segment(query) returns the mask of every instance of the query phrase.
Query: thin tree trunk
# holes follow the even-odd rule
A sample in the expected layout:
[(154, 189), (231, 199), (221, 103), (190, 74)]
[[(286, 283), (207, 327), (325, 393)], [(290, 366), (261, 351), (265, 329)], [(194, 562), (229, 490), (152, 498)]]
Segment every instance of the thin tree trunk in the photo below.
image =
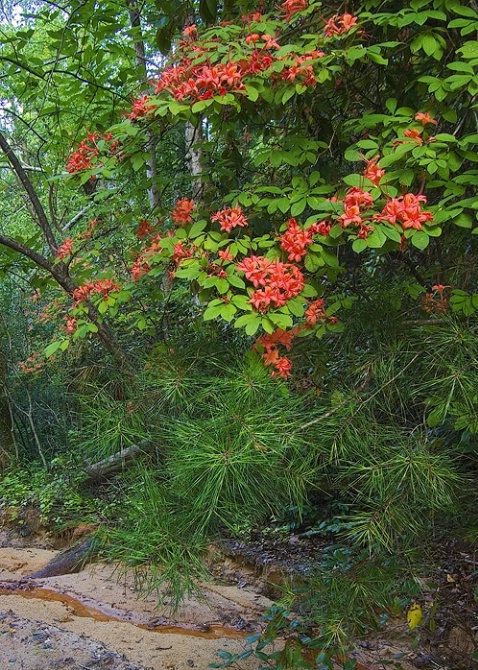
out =
[[(15, 437), (13, 415), (11, 403), (11, 399), (8, 392), (7, 379), (7, 363), (2, 351), (0, 363), (0, 449), (3, 462), (4, 458), (7, 463), (11, 460), (13, 451), (17, 461), (19, 456), (18, 447)], [(11, 339), (9, 334), (5, 327), (6, 335), (8, 339), (9, 351), (11, 350)], [(2, 314), (2, 318), (6, 326), (5, 320)]]
[(197, 127), (188, 121), (187, 121), (185, 126), (186, 160), (192, 181), (192, 191), (193, 199), (197, 199), (202, 195), (203, 186), (201, 178), (202, 170), (202, 158), (201, 153), (197, 146), (198, 143), (202, 138), (200, 121)]
[[(160, 192), (157, 182), (158, 173), (157, 166), (157, 146), (158, 140), (152, 128), (148, 128), (146, 132), (147, 138), (147, 143), (146, 148), (149, 154), (149, 158), (146, 169), (147, 178), (151, 181), (151, 185), (148, 191), (148, 198), (151, 210), (159, 209), (160, 203)], [(131, 26), (134, 31), (134, 46), (136, 57), (136, 62), (140, 75), (142, 84), (147, 86), (148, 80), (147, 75), (146, 60), (144, 42), (142, 35), (140, 10), (138, 8), (136, 0), (128, 0), (128, 7)]]
[(28, 419), (28, 421), (33, 437), (36, 446), (43, 465), (46, 471), (48, 468), (48, 466), (43, 450), (33, 419), (33, 409), (32, 404), (31, 397), (28, 391), (25, 391), (28, 397), (29, 407), (28, 412), (18, 405), (17, 404), (17, 409), (23, 413)]

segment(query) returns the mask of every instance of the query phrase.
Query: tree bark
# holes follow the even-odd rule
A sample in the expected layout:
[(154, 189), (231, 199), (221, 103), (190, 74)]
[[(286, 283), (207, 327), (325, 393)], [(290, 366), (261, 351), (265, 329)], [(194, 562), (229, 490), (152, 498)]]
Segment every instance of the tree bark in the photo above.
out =
[(192, 193), (193, 199), (198, 199), (202, 193), (203, 186), (201, 178), (202, 168), (201, 153), (196, 145), (200, 140), (202, 136), (200, 122), (197, 127), (188, 121), (187, 120), (185, 128), (186, 156), (186, 160), (192, 180)]

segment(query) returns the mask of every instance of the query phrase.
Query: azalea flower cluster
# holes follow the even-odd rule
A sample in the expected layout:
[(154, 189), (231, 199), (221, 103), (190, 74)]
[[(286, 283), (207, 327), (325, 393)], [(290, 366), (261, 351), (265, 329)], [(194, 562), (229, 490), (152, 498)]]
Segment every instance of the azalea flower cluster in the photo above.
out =
[[(374, 203), (373, 196), (367, 191), (354, 187), (348, 191), (343, 201), (345, 212), (336, 219), (344, 229), (350, 226), (358, 226), (357, 238), (366, 239), (369, 233), (374, 230), (374, 226), (367, 223), (367, 221), (385, 221), (393, 225), (398, 224), (405, 230), (411, 228), (422, 231), (422, 224), (432, 220), (433, 216), (431, 212), (421, 209), (421, 203), (427, 203), (426, 195), (417, 195), (409, 193), (388, 200), (380, 213), (368, 216), (366, 210), (370, 210)], [(331, 201), (337, 201), (337, 198), (332, 198)]]
[(327, 236), (330, 230), (330, 226), (324, 221), (314, 224), (306, 229), (302, 229), (298, 224), (295, 218), (291, 218), (287, 223), (287, 230), (280, 238), (280, 245), (282, 249), (288, 253), (288, 260), (291, 262), (301, 262), (306, 254), (308, 246), (313, 243), (313, 235), (318, 234)]
[[(154, 96), (166, 91), (180, 102), (187, 101), (193, 104), (198, 101), (210, 99), (215, 96), (225, 96), (228, 92), (236, 93), (245, 91), (244, 78), (248, 76), (254, 77), (272, 67), (275, 62), (286, 62), (279, 74), (271, 71), (271, 76), (276, 80), (285, 80), (292, 84), (299, 82), (307, 86), (312, 86), (317, 83), (312, 62), (326, 55), (323, 51), (312, 50), (295, 57), (290, 66), (291, 55), (281, 58), (276, 57), (272, 51), (280, 48), (276, 35), (253, 33), (245, 36), (245, 46), (252, 46), (253, 51), (236, 62), (230, 59), (226, 62), (213, 63), (209, 57), (209, 53), (213, 54), (213, 47), (198, 41), (198, 31), (196, 25), (189, 25), (183, 32), (184, 39), (180, 41), (178, 51), (178, 62), (164, 69), (154, 87)], [(67, 171), (73, 174), (94, 168), (98, 157), (101, 152), (98, 144), (100, 140), (110, 143), (109, 150), (110, 155), (120, 155), (118, 151), (119, 144), (110, 133), (101, 136), (97, 133), (89, 133), (86, 139), (81, 142), (77, 150), (71, 154), (67, 164)], [(143, 94), (138, 98), (133, 100), (130, 113), (125, 116), (133, 121), (146, 118), (154, 113), (155, 105), (151, 95)], [(357, 18), (348, 13), (329, 19), (324, 29), (325, 36), (342, 35), (356, 24)], [(308, 8), (308, 0), (285, 0), (281, 6), (285, 13), (286, 22), (290, 21), (293, 15)], [(245, 24), (262, 21), (261, 12), (253, 12), (242, 19)], [(210, 38), (211, 42), (220, 41), (216, 38)]]
[[(418, 112), (414, 117), (416, 121), (420, 121), (422, 128), (409, 128), (404, 131), (404, 136), (409, 140), (421, 146), (425, 140), (422, 136), (422, 134), (426, 126), (430, 124), (436, 126), (438, 122), (427, 112)], [(405, 143), (405, 140), (397, 139), (394, 143), (395, 146)], [(426, 136), (427, 141), (430, 142), (434, 140), (433, 136)]]
[[(315, 326), (319, 320), (323, 320), (326, 319), (326, 314), (324, 301), (322, 298), (318, 298), (309, 305), (305, 312), (306, 319), (305, 323), (306, 327), (311, 328)], [(336, 322), (338, 320), (334, 317), (331, 317), (332, 323)]]
[(110, 279), (104, 279), (86, 283), (73, 291), (72, 297), (76, 306), (85, 301), (89, 300), (92, 294), (101, 294), (106, 301), (112, 291), (119, 291), (119, 286)]
[[(343, 200), (344, 213), (338, 217), (338, 221), (343, 229), (351, 225), (356, 225), (360, 227), (356, 237), (365, 239), (373, 228), (367, 224), (363, 218), (363, 211), (371, 207), (374, 201), (370, 193), (359, 188), (353, 187), (348, 192)], [(331, 199), (337, 201), (337, 198)]]
[(422, 307), (424, 311), (430, 314), (439, 314), (447, 312), (449, 309), (449, 301), (445, 294), (445, 290), (452, 287), (439, 284), (432, 285), (432, 292), (429, 292), (424, 295)]
[(37, 352), (35, 352), (24, 361), (19, 362), (18, 366), (21, 372), (31, 374), (41, 372), (44, 366), (45, 361), (41, 354)]
[(82, 233), (78, 235), (77, 239), (82, 240), (87, 240), (91, 238), (98, 223), (98, 219), (92, 219), (90, 220), (89, 220), (87, 229)]
[(377, 163), (378, 156), (376, 156), (368, 161), (365, 169), (363, 172), (363, 176), (368, 179), (376, 186), (378, 186), (382, 178), (385, 174), (385, 170), (380, 168)]
[(258, 349), (259, 344), (262, 351), (262, 357), (264, 365), (273, 367), (274, 369), (270, 376), (275, 377), (280, 376), (285, 380), (291, 375), (292, 361), (286, 356), (280, 356), (279, 344), (285, 348), (288, 353), (291, 350), (293, 341), (298, 331), (298, 327), (294, 329), (287, 331), (278, 328), (274, 333), (269, 334), (265, 334), (257, 338), (255, 348)]
[(131, 273), (135, 281), (136, 281), (148, 273), (151, 269), (150, 265), (145, 259), (142, 255), (137, 257), (135, 262), (131, 268)]
[(285, 0), (281, 6), (285, 13), (286, 22), (289, 23), (293, 15), (308, 8), (308, 0)]
[(64, 241), (58, 248), (56, 253), (58, 260), (63, 260), (72, 253), (72, 248), (74, 243), (73, 239), (69, 238)]
[[(211, 216), (211, 221), (219, 223), (221, 231), (230, 233), (233, 228), (240, 227), (248, 227), (248, 222), (240, 206), (230, 207), (218, 211)], [(192, 213), (196, 206), (194, 200), (185, 198), (178, 199), (176, 204), (172, 211), (172, 219), (176, 225), (184, 226), (192, 222)]]
[(340, 36), (348, 32), (351, 28), (357, 24), (357, 18), (350, 14), (346, 13), (340, 16), (336, 15), (330, 18), (324, 27), (324, 32), (327, 37)]
[[(161, 253), (163, 250), (160, 243), (163, 238), (159, 233), (152, 238), (151, 243), (136, 259), (131, 269), (131, 273), (135, 281), (150, 272), (153, 263), (156, 259), (157, 254)], [(174, 245), (169, 261), (177, 267), (181, 264), (182, 260), (187, 258), (191, 258), (196, 250), (195, 246), (181, 239)], [(169, 230), (166, 237), (174, 237), (174, 231)], [(171, 271), (169, 276), (174, 277), (174, 271)]]
[[(358, 227), (356, 234), (358, 239), (366, 239), (374, 229), (373, 222), (387, 222), (393, 225), (399, 224), (403, 230), (409, 229), (422, 230), (423, 224), (432, 220), (433, 216), (431, 212), (421, 208), (421, 203), (427, 203), (427, 197), (422, 194), (416, 195), (412, 193), (407, 193), (401, 196), (388, 199), (380, 213), (372, 214), (371, 210), (374, 205), (374, 200), (370, 192), (357, 187), (353, 187), (347, 191), (342, 201), (344, 209), (344, 213), (337, 217), (337, 221), (344, 230), (350, 226)], [(362, 175), (378, 186), (386, 171), (378, 167), (378, 155), (368, 161)], [(331, 202), (339, 202), (339, 198), (333, 197)], [(319, 225), (323, 226), (325, 222), (321, 222)]]
[(178, 266), (181, 262), (183, 260), (187, 258), (191, 258), (193, 254), (193, 249), (185, 242), (181, 240), (174, 246), (173, 254), (171, 257), (171, 261)]
[(154, 105), (151, 104), (151, 98), (148, 94), (143, 94), (138, 98), (133, 100), (131, 112), (127, 116), (130, 120), (134, 121), (140, 118), (143, 118), (149, 115), (154, 109)]
[(242, 78), (245, 73), (240, 64), (229, 61), (226, 65), (219, 63), (215, 65), (208, 64), (194, 65), (192, 59), (183, 56), (180, 64), (165, 68), (155, 86), (154, 92), (156, 95), (163, 91), (171, 93), (176, 100), (181, 101), (187, 99), (193, 102), (209, 99), (216, 95), (224, 96), (229, 91), (245, 90)]
[(77, 322), (76, 318), (66, 315), (65, 318), (66, 323), (65, 324), (63, 328), (64, 332), (68, 335), (69, 335), (73, 334), (76, 330), (77, 326)]
[(153, 229), (151, 223), (146, 219), (142, 219), (139, 223), (135, 234), (138, 239), (141, 240), (150, 235)]
[(281, 355), (279, 345), (281, 345), (287, 352), (291, 351), (293, 342), (297, 335), (306, 328), (313, 328), (319, 321), (323, 322), (327, 321), (331, 324), (338, 322), (336, 317), (327, 317), (324, 300), (319, 298), (310, 303), (305, 313), (306, 319), (304, 326), (297, 326), (289, 330), (278, 329), (270, 334), (266, 333), (256, 339), (255, 349), (261, 351), (264, 365), (273, 367), (272, 377), (280, 376), (285, 380), (291, 375), (292, 363), (290, 359), (286, 356)]
[[(245, 91), (244, 77), (254, 76), (271, 68), (274, 63), (289, 60), (291, 56), (277, 58), (273, 52), (280, 47), (276, 35), (256, 33), (246, 35), (244, 41), (246, 46), (252, 46), (253, 52), (237, 61), (229, 59), (226, 63), (212, 63), (208, 56), (212, 51), (211, 47), (198, 41), (198, 35), (196, 25), (190, 25), (183, 32), (184, 39), (179, 44), (179, 59), (177, 63), (164, 69), (154, 87), (154, 94), (157, 95), (164, 91), (169, 92), (178, 101), (188, 101), (192, 104), (201, 100), (206, 100), (216, 96), (224, 96), (229, 92), (236, 93)], [(291, 66), (287, 65), (277, 78), (293, 83), (298, 80), (309, 87), (318, 83), (315, 77), (312, 61), (324, 56), (324, 51), (312, 50), (300, 56), (297, 56)], [(358, 19), (348, 13), (341, 16), (335, 16), (327, 22), (324, 32), (325, 36), (342, 35), (356, 25)], [(133, 109), (129, 117), (133, 119), (146, 117), (154, 109), (149, 96), (143, 95), (133, 103)], [(286, 0), (281, 6), (285, 13), (286, 22), (290, 21), (293, 15), (308, 8), (308, 0)], [(258, 11), (242, 18), (245, 24), (261, 20), (262, 16)]]
[(161, 249), (159, 245), (162, 237), (159, 233), (153, 237), (149, 246), (144, 251), (144, 252), (137, 257), (134, 264), (131, 269), (131, 273), (135, 281), (145, 275), (151, 270), (150, 257), (158, 253)]
[(115, 140), (111, 133), (106, 133), (102, 136), (96, 132), (94, 133), (89, 133), (85, 139), (81, 142), (77, 150), (70, 155), (66, 168), (69, 173), (74, 174), (81, 171), (93, 169), (94, 167), (93, 159), (100, 155), (100, 148), (98, 144), (101, 139), (109, 145), (109, 153), (114, 154), (119, 146), (119, 142)]
[(233, 228), (240, 227), (248, 227), (248, 222), (242, 211), (241, 207), (237, 206), (232, 208), (226, 208), (217, 212), (211, 216), (211, 221), (215, 222), (219, 222), (221, 230), (225, 232), (230, 233)]
[(425, 195), (416, 195), (411, 192), (399, 197), (390, 199), (386, 204), (381, 214), (375, 215), (374, 219), (387, 221), (392, 224), (399, 223), (403, 229), (407, 229), (412, 228), (416, 230), (421, 230), (423, 223), (433, 220), (433, 214), (429, 211), (422, 211), (420, 204), (422, 202), (426, 203), (427, 199)]
[(253, 292), (249, 301), (257, 311), (265, 312), (271, 307), (282, 307), (291, 299), (299, 295), (303, 289), (305, 284), (303, 273), (297, 266), (269, 259), (263, 256), (253, 256), (246, 257), (237, 266), (237, 271), (244, 272), (247, 280), (251, 282), (257, 290)]
[(69, 173), (76, 173), (83, 170), (87, 170), (92, 168), (92, 158), (99, 154), (99, 149), (97, 145), (97, 141), (99, 137), (99, 133), (89, 133), (85, 139), (80, 144), (77, 150), (72, 153), (67, 164), (66, 168)]
[(318, 50), (314, 50), (296, 58), (293, 65), (286, 67), (282, 70), (281, 77), (284, 80), (294, 83), (298, 81), (306, 86), (312, 86), (316, 84), (317, 80), (315, 76), (313, 65), (309, 64), (316, 59), (324, 57), (326, 54), (322, 51)]
[(172, 218), (174, 222), (178, 225), (185, 225), (192, 222), (191, 214), (193, 210), (196, 206), (193, 199), (189, 199), (184, 198), (178, 200), (172, 212)]

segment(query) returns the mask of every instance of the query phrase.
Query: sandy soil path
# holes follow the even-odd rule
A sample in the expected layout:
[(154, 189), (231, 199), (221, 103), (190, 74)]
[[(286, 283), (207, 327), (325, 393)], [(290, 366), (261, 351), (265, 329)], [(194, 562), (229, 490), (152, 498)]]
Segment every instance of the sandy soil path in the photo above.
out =
[[(236, 653), (243, 650), (245, 633), (237, 628), (254, 628), (262, 611), (272, 603), (251, 589), (225, 585), (205, 585), (203, 597), (186, 600), (172, 618), (167, 595), (159, 607), (155, 595), (139, 600), (134, 592), (132, 577), (124, 577), (119, 581), (111, 566), (99, 564), (78, 573), (35, 580), (35, 590), (17, 594), (0, 594), (0, 667), (15, 670), (62, 670), (68, 668), (114, 668), (120, 670), (143, 668), (158, 670), (185, 670), (189, 668), (207, 669), (210, 663), (219, 661), (217, 654), (221, 649)], [(45, 565), (57, 552), (43, 549), (0, 547), (0, 583), (18, 580)], [(244, 668), (253, 670), (257, 666), (252, 659)]]

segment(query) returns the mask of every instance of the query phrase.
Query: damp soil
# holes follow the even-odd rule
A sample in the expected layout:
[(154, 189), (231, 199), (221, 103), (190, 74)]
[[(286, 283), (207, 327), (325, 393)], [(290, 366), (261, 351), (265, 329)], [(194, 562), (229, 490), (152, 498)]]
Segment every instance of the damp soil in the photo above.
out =
[[(99, 563), (88, 566), (76, 573), (32, 579), (26, 577), (40, 570), (58, 555), (58, 551), (31, 545), (31, 537), (24, 541), (0, 530), (0, 667), (15, 670), (74, 670), (82, 668), (93, 670), (108, 668), (119, 670), (185, 670), (189, 668), (207, 669), (209, 664), (220, 661), (218, 651), (224, 650), (234, 654), (244, 650), (247, 631), (258, 630), (260, 614), (271, 604), (270, 600), (253, 589), (226, 582), (202, 585), (202, 595), (187, 599), (176, 613), (171, 614), (170, 599), (165, 592), (158, 601), (157, 594), (137, 599), (133, 575), (121, 575), (110, 565)], [(259, 664), (252, 663), (247, 667), (254, 670)]]
[[(236, 654), (246, 649), (246, 634), (261, 630), (261, 615), (281, 593), (276, 586), (286, 577), (303, 578), (320, 549), (319, 543), (295, 537), (288, 538), (283, 547), (277, 540), (245, 544), (226, 541), (220, 550), (211, 551), (211, 567), (216, 581), (202, 585), (201, 595), (191, 597), (172, 615), (168, 592), (138, 599), (133, 576), (119, 572), (111, 564), (93, 563), (76, 573), (29, 579), (32, 573), (38, 574), (59, 552), (50, 548), (42, 535), (23, 538), (0, 529), (0, 667), (16, 670), (104, 670), (185, 670), (189, 668), (207, 669), (211, 663), (218, 663), (220, 650)], [(477, 556), (457, 545), (442, 548), (429, 586), (424, 585), (421, 603), (428, 622), (433, 614), (433, 634), (428, 625), (414, 631), (408, 630), (404, 612), (383, 630), (356, 643), (354, 654), (359, 670), (413, 670), (418, 667), (433, 670), (467, 670), (478, 666), (470, 657), (478, 634), (478, 612), (474, 596), (477, 585)], [(257, 670), (261, 662), (251, 657), (240, 664), (241, 670)]]

